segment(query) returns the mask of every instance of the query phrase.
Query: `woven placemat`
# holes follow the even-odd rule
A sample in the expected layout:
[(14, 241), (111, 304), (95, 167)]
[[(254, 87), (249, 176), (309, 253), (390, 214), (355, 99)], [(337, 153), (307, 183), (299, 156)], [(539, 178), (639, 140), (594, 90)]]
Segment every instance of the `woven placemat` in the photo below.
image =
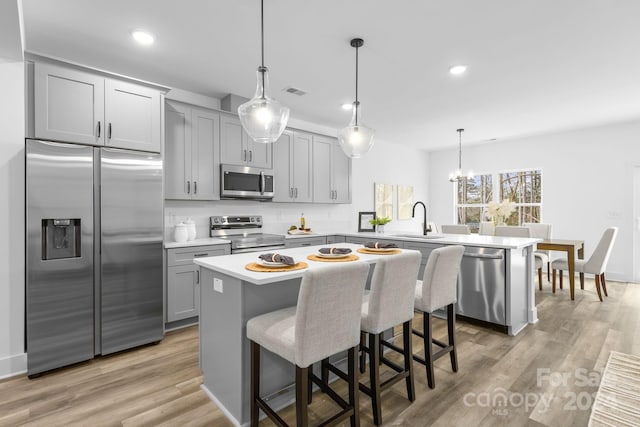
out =
[(376, 251), (371, 251), (366, 248), (361, 248), (357, 249), (357, 252), (366, 254), (381, 255), (387, 255), (398, 254), (402, 252), (400, 249), (395, 249), (391, 251), (386, 251), (382, 252)]
[(245, 265), (245, 269), (250, 271), (261, 272), (276, 272), (293, 271), (308, 268), (308, 264), (304, 262), (298, 262), (295, 264), (290, 266), (274, 267), (265, 267), (260, 265), (255, 262)]
[(317, 255), (312, 254), (307, 256), (307, 260), (308, 259), (312, 261), (327, 262), (346, 262), (359, 260), (358, 256), (354, 254), (350, 254), (344, 257), (336, 258), (325, 258), (317, 256)]

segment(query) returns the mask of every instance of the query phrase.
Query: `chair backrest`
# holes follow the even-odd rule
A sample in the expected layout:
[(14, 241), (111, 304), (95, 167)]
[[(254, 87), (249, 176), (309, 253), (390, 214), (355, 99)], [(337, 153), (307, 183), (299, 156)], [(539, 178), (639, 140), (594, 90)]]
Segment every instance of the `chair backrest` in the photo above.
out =
[(537, 223), (523, 223), (523, 226), (530, 229), (530, 237), (537, 238), (545, 239), (546, 240), (551, 239), (551, 234), (552, 228), (551, 224)]
[(494, 235), (495, 231), (495, 226), (493, 222), (483, 222), (485, 221), (481, 222), (480, 221), (478, 234), (481, 235)]
[(457, 281), (464, 252), (464, 246), (454, 245), (436, 249), (431, 252), (426, 265), (424, 272), (422, 284), (422, 298), (420, 306), (430, 312), (456, 302), (457, 298)]
[(530, 229), (526, 227), (508, 226), (495, 226), (495, 236), (512, 237), (530, 237)]
[(470, 234), (470, 228), (468, 225), (460, 224), (457, 224), (453, 225), (441, 225), (441, 232), (444, 234)]
[(358, 345), (360, 338), (360, 324), (362, 300), (370, 266), (361, 262), (351, 262), (307, 271), (301, 281), (297, 304), (295, 326), (295, 363), (302, 368), (336, 353)]
[(383, 258), (376, 263), (371, 283), (367, 313), (363, 313), (362, 322), (362, 330), (376, 334), (412, 319), (414, 314), (415, 287), (421, 261), (421, 253), (417, 251), (405, 251), (400, 254)]
[(584, 269), (585, 272), (593, 274), (599, 274), (604, 273), (618, 232), (618, 227), (610, 227), (605, 230), (596, 248), (590, 258), (585, 262)]

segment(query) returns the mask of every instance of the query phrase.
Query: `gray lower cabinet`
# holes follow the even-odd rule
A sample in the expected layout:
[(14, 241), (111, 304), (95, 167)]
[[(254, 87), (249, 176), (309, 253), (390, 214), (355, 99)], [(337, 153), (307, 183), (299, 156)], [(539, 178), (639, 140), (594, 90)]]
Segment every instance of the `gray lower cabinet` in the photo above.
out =
[(399, 240), (376, 238), (347, 236), (346, 236), (346, 243), (360, 244), (363, 245), (368, 242), (392, 243), (396, 244), (398, 248), (407, 247), (402, 245), (407, 243)]
[(230, 245), (222, 245), (167, 249), (167, 278), (166, 301), (166, 322), (173, 322), (199, 316), (200, 280), (200, 274), (199, 267), (193, 263), (193, 258), (225, 255), (230, 253)]
[(287, 239), (285, 240), (285, 244), (286, 248), (295, 248), (300, 247), (322, 245), (327, 244), (327, 238), (324, 236), (318, 236), (314, 237), (311, 237)]
[(327, 241), (327, 244), (346, 243), (346, 237), (343, 235), (331, 235), (326, 237)]

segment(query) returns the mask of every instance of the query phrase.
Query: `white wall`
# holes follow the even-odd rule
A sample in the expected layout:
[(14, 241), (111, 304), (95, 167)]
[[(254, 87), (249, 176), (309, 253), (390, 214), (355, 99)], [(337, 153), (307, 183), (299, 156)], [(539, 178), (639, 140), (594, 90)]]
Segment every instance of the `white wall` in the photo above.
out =
[[(428, 180), (426, 166), (429, 157), (426, 152), (379, 141), (363, 159), (353, 159), (352, 205), (344, 205), (258, 202), (250, 201), (226, 201), (208, 202), (166, 201), (165, 206), (165, 222), (166, 240), (173, 241), (173, 226), (178, 222), (190, 216), (196, 223), (198, 237), (208, 237), (208, 217), (213, 215), (258, 214), (263, 215), (265, 225), (263, 231), (274, 233), (284, 233), (290, 226), (298, 224), (302, 212), (309, 227), (318, 232), (357, 232), (357, 216), (359, 211), (372, 211), (374, 207), (373, 196), (374, 182), (393, 184), (413, 185), (415, 200), (426, 200)], [(386, 227), (388, 232), (395, 230), (419, 231), (422, 219), (418, 217), (417, 221), (409, 220), (400, 221), (395, 220)]]
[[(479, 173), (489, 173), (498, 171), (524, 169), (541, 169), (543, 174), (543, 198), (542, 221), (553, 225), (553, 237), (585, 240), (585, 256), (589, 257), (607, 226), (619, 226), (619, 234), (607, 270), (609, 279), (631, 281), (633, 272), (633, 167), (640, 164), (640, 121), (625, 123), (496, 142), (467, 147), (463, 146), (463, 168)], [(439, 223), (452, 223), (454, 219), (452, 184), (448, 180), (448, 175), (457, 165), (457, 150), (430, 152), (429, 165), (429, 196), (433, 220)]]
[(24, 197), (24, 65), (22, 61), (0, 63), (0, 148), (0, 237), (0, 302), (0, 378), (26, 370), (26, 357), (24, 351)]

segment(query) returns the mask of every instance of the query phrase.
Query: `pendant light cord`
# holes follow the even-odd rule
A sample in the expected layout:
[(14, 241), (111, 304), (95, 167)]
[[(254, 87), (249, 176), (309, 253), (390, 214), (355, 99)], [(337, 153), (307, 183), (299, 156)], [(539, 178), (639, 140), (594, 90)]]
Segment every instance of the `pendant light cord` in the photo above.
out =
[(459, 137), (459, 169), (460, 173), (462, 173), (461, 162), (461, 136), (463, 131), (462, 129), (458, 129)]
[(357, 111), (359, 107), (358, 94), (358, 65), (359, 63), (358, 58), (358, 54), (359, 48), (360, 47), (356, 46), (356, 75), (355, 84), (356, 92), (355, 113), (355, 123), (356, 127), (358, 124), (357, 119), (358, 121), (358, 111)]
[(265, 76), (266, 68), (264, 64), (264, 0), (261, 0), (261, 65), (260, 69), (262, 82), (262, 89), (261, 98), (264, 99), (265, 97)]

